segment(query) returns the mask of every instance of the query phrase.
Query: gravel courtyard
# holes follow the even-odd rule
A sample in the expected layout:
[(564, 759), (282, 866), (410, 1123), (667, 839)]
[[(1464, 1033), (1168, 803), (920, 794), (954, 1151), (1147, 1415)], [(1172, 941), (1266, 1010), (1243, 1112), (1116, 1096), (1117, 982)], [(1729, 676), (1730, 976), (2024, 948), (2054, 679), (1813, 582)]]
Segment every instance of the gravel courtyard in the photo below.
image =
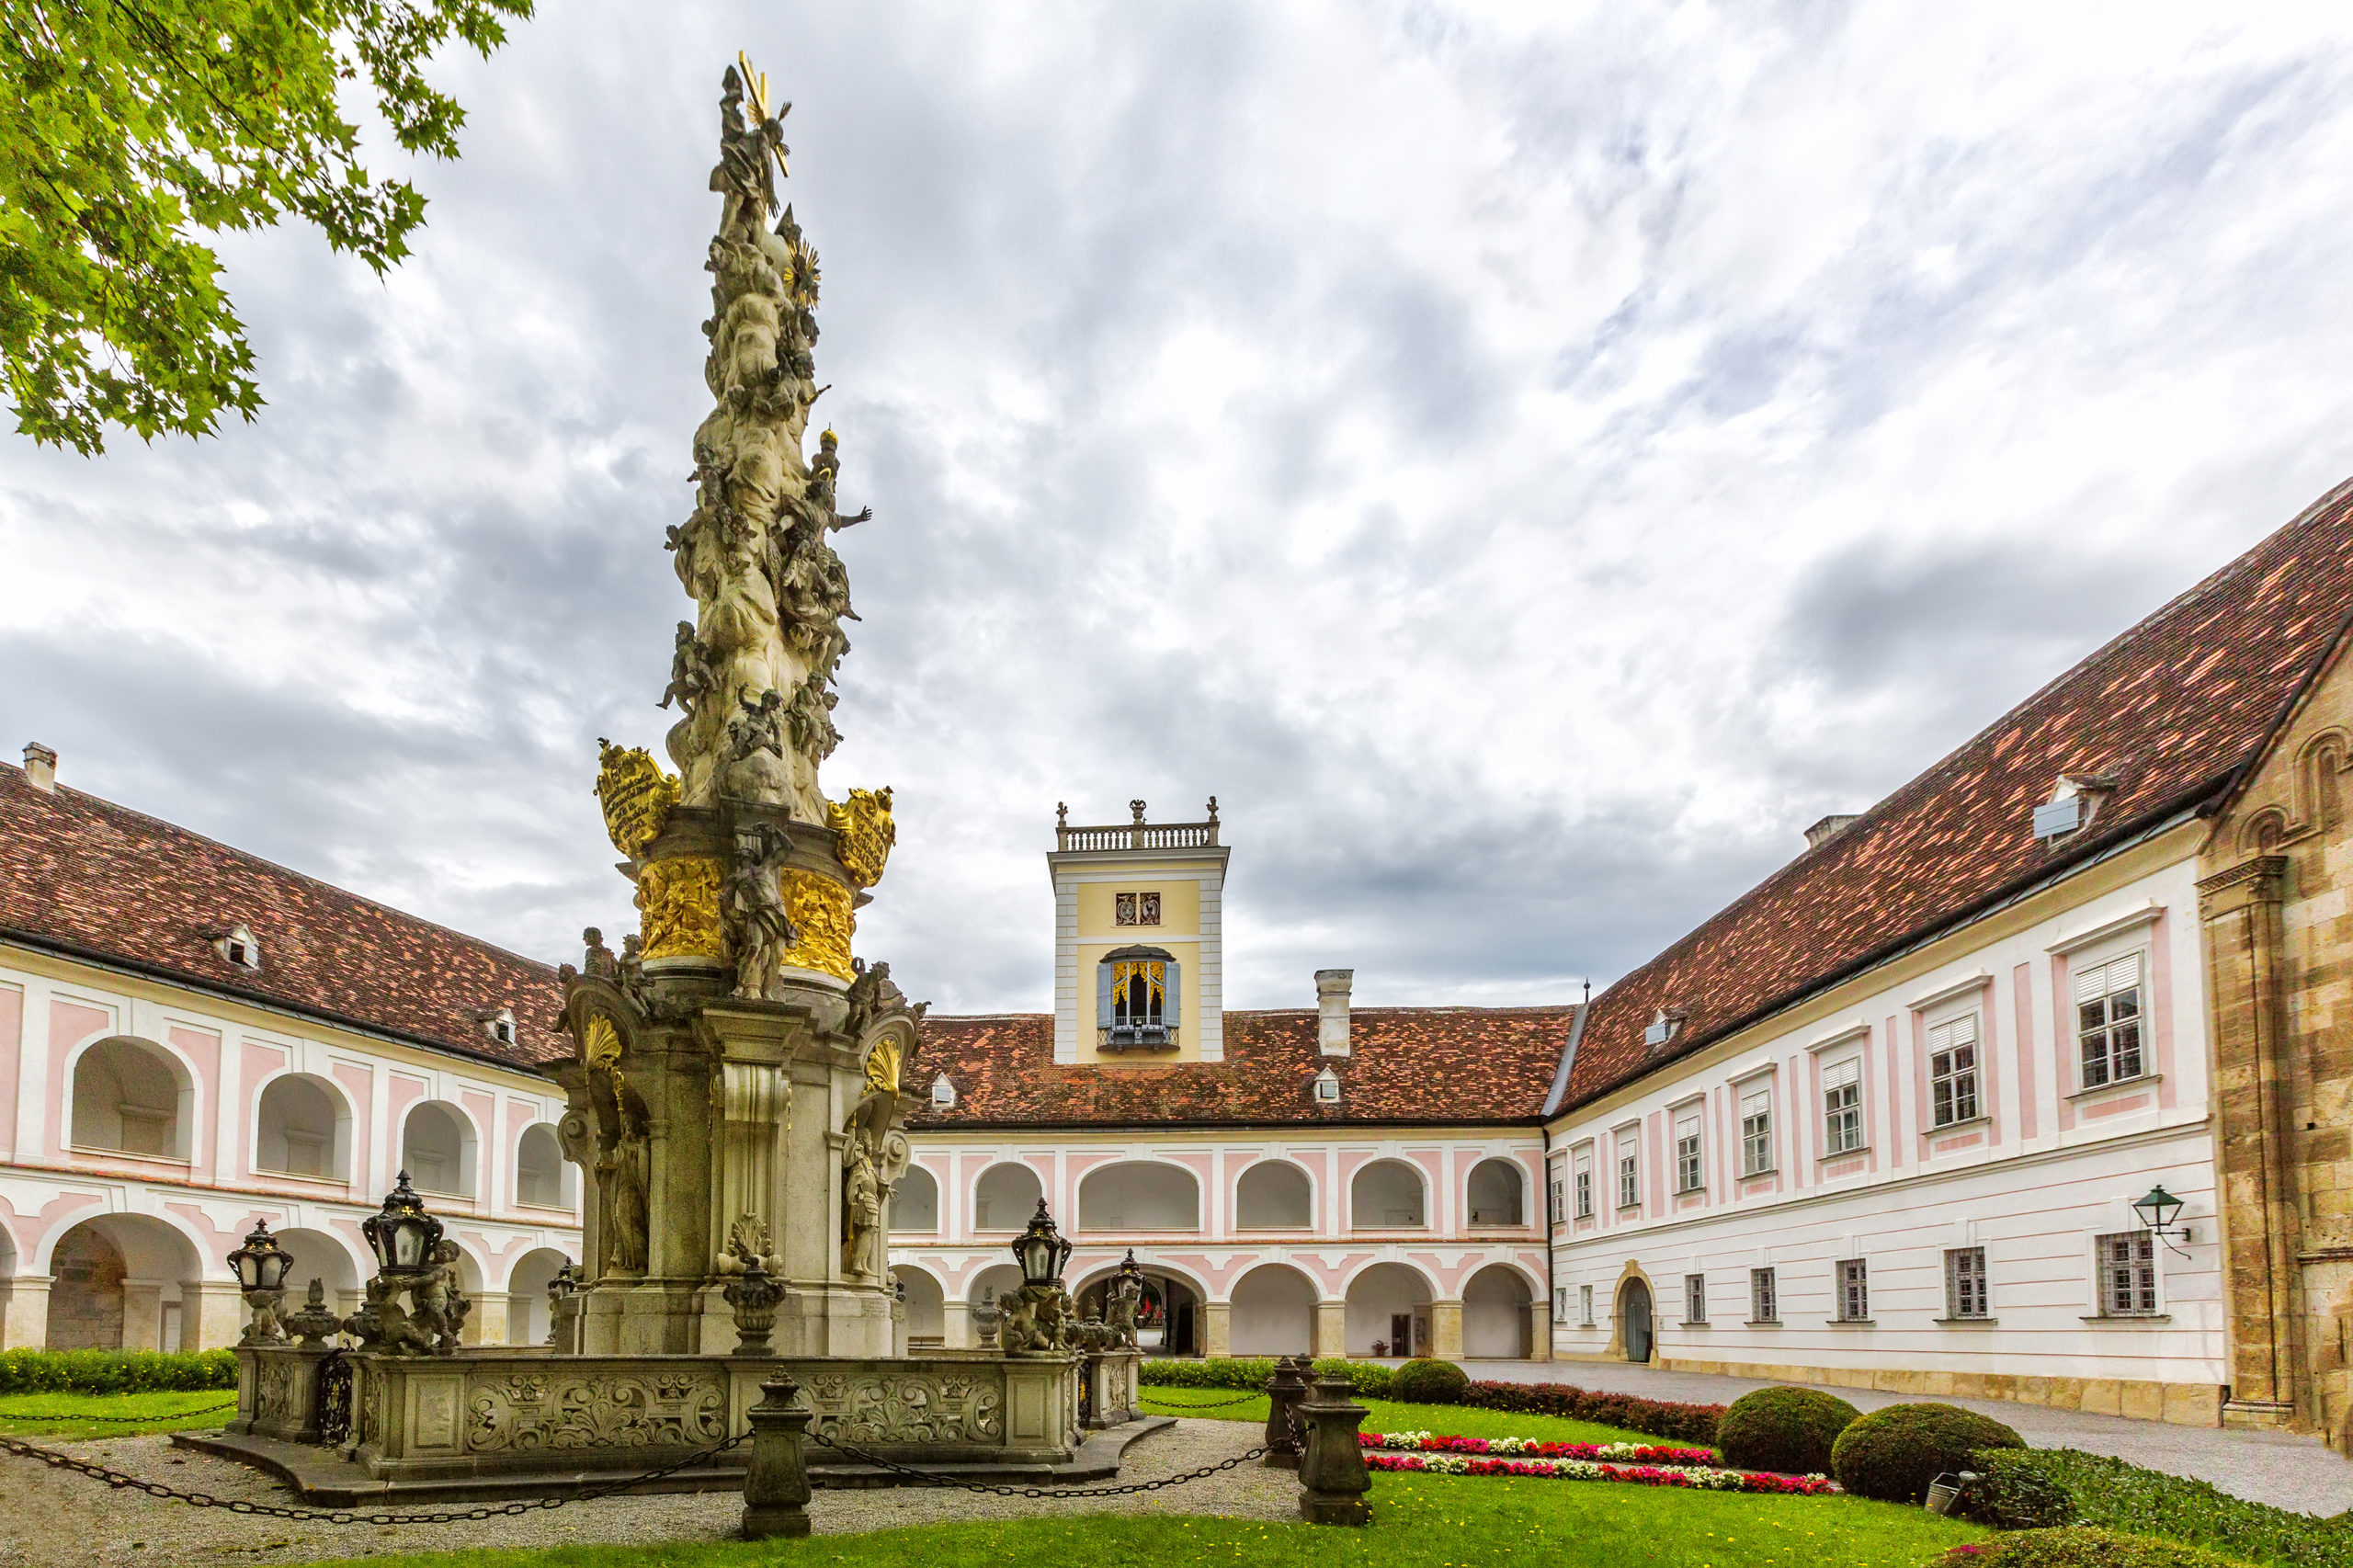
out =
[[(157, 1499), (17, 1456), (0, 1453), (0, 1563), (11, 1568), (91, 1568), (95, 1564), (281, 1563), (479, 1546), (522, 1548), (590, 1543), (730, 1540), (741, 1519), (741, 1494), (727, 1492), (610, 1498), (478, 1522), (381, 1527), (297, 1522), (255, 1517)], [(919, 1488), (817, 1492), (811, 1507), (814, 1531), (835, 1534), (956, 1520), (1099, 1512), (1215, 1515), (1273, 1519), (1296, 1518), (1297, 1477), (1254, 1464), (1154, 1494), (1066, 1502), (996, 1497)], [(161, 1436), (78, 1442), (27, 1439), (180, 1489), (278, 1504), (290, 1501), (273, 1481), (234, 1461), (175, 1449)], [(1120, 1481), (1146, 1481), (1211, 1464), (1246, 1451), (1260, 1437), (1256, 1424), (1188, 1418), (1131, 1447)]]

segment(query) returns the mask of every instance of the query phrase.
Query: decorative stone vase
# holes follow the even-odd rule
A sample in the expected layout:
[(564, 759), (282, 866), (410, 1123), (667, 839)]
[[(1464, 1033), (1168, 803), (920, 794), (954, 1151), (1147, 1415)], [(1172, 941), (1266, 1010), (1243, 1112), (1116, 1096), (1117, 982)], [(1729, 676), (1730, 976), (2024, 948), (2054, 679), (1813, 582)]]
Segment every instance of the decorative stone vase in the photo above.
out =
[(744, 1356), (771, 1356), (770, 1337), (785, 1287), (769, 1275), (757, 1256), (750, 1258), (742, 1274), (731, 1278), (722, 1292), (733, 1310), (738, 1342), (735, 1353)]

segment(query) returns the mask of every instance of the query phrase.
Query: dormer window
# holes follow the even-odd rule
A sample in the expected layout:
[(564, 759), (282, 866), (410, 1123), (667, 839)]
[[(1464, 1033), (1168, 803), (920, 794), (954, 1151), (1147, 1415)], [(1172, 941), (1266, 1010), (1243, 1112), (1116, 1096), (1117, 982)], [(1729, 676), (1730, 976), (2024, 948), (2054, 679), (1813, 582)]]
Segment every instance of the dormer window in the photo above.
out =
[(252, 971), (258, 971), (261, 966), (260, 946), (248, 926), (241, 923), (214, 938), (213, 945), (217, 952), (229, 963)]
[(498, 1043), (510, 1045), (516, 1042), (516, 1018), (511, 1007), (502, 1006), (481, 1017), (481, 1027), (485, 1035)]
[(1313, 1079), (1313, 1097), (1319, 1104), (1336, 1104), (1340, 1098), (1340, 1081), (1336, 1072), (1328, 1065)]
[(936, 1110), (946, 1110), (953, 1108), (957, 1100), (956, 1089), (949, 1078), (944, 1073), (937, 1076), (930, 1086), (929, 1100), (931, 1107)]
[(1132, 945), (1115, 949), (1104, 956), (1097, 965), (1097, 1004), (1098, 1048), (1105, 1050), (1173, 1050), (1178, 1043), (1180, 966), (1166, 950)]
[(2038, 841), (2053, 842), (2088, 827), (2116, 787), (2112, 777), (2086, 774), (2061, 774), (2049, 800), (2033, 810), (2032, 820), (2033, 833)]
[(1644, 1045), (1654, 1049), (1669, 1043), (1678, 1032), (1687, 1015), (1686, 1009), (1659, 1007), (1655, 1012), (1654, 1018), (1644, 1032)]

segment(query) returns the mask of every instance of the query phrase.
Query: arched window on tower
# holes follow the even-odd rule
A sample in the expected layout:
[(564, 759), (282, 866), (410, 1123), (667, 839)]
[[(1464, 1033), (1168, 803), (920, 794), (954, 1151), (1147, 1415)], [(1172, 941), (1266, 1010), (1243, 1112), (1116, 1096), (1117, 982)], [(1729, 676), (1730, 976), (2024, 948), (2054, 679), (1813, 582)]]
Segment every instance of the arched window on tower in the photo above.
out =
[(1105, 1051), (1176, 1049), (1180, 1020), (1180, 965), (1164, 949), (1143, 946), (1120, 947), (1104, 956), (1097, 967), (1098, 1046)]

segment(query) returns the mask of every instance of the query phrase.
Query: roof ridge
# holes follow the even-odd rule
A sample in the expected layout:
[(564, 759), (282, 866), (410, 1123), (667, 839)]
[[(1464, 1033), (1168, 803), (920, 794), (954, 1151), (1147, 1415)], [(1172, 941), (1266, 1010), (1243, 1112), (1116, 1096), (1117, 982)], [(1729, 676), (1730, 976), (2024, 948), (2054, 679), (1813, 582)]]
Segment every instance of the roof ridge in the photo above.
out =
[[(551, 977), (557, 972), (557, 966), (503, 947), (481, 937), (329, 881), (110, 799), (60, 783), (52, 793), (72, 796), (96, 809), (100, 815), (118, 814), (132, 817), (169, 834), (215, 848), (241, 861), (315, 887), (351, 902), (378, 910), (399, 920), (425, 926), (486, 952), (545, 971)], [(0, 767), (22, 776), (22, 767), (0, 761)]]

